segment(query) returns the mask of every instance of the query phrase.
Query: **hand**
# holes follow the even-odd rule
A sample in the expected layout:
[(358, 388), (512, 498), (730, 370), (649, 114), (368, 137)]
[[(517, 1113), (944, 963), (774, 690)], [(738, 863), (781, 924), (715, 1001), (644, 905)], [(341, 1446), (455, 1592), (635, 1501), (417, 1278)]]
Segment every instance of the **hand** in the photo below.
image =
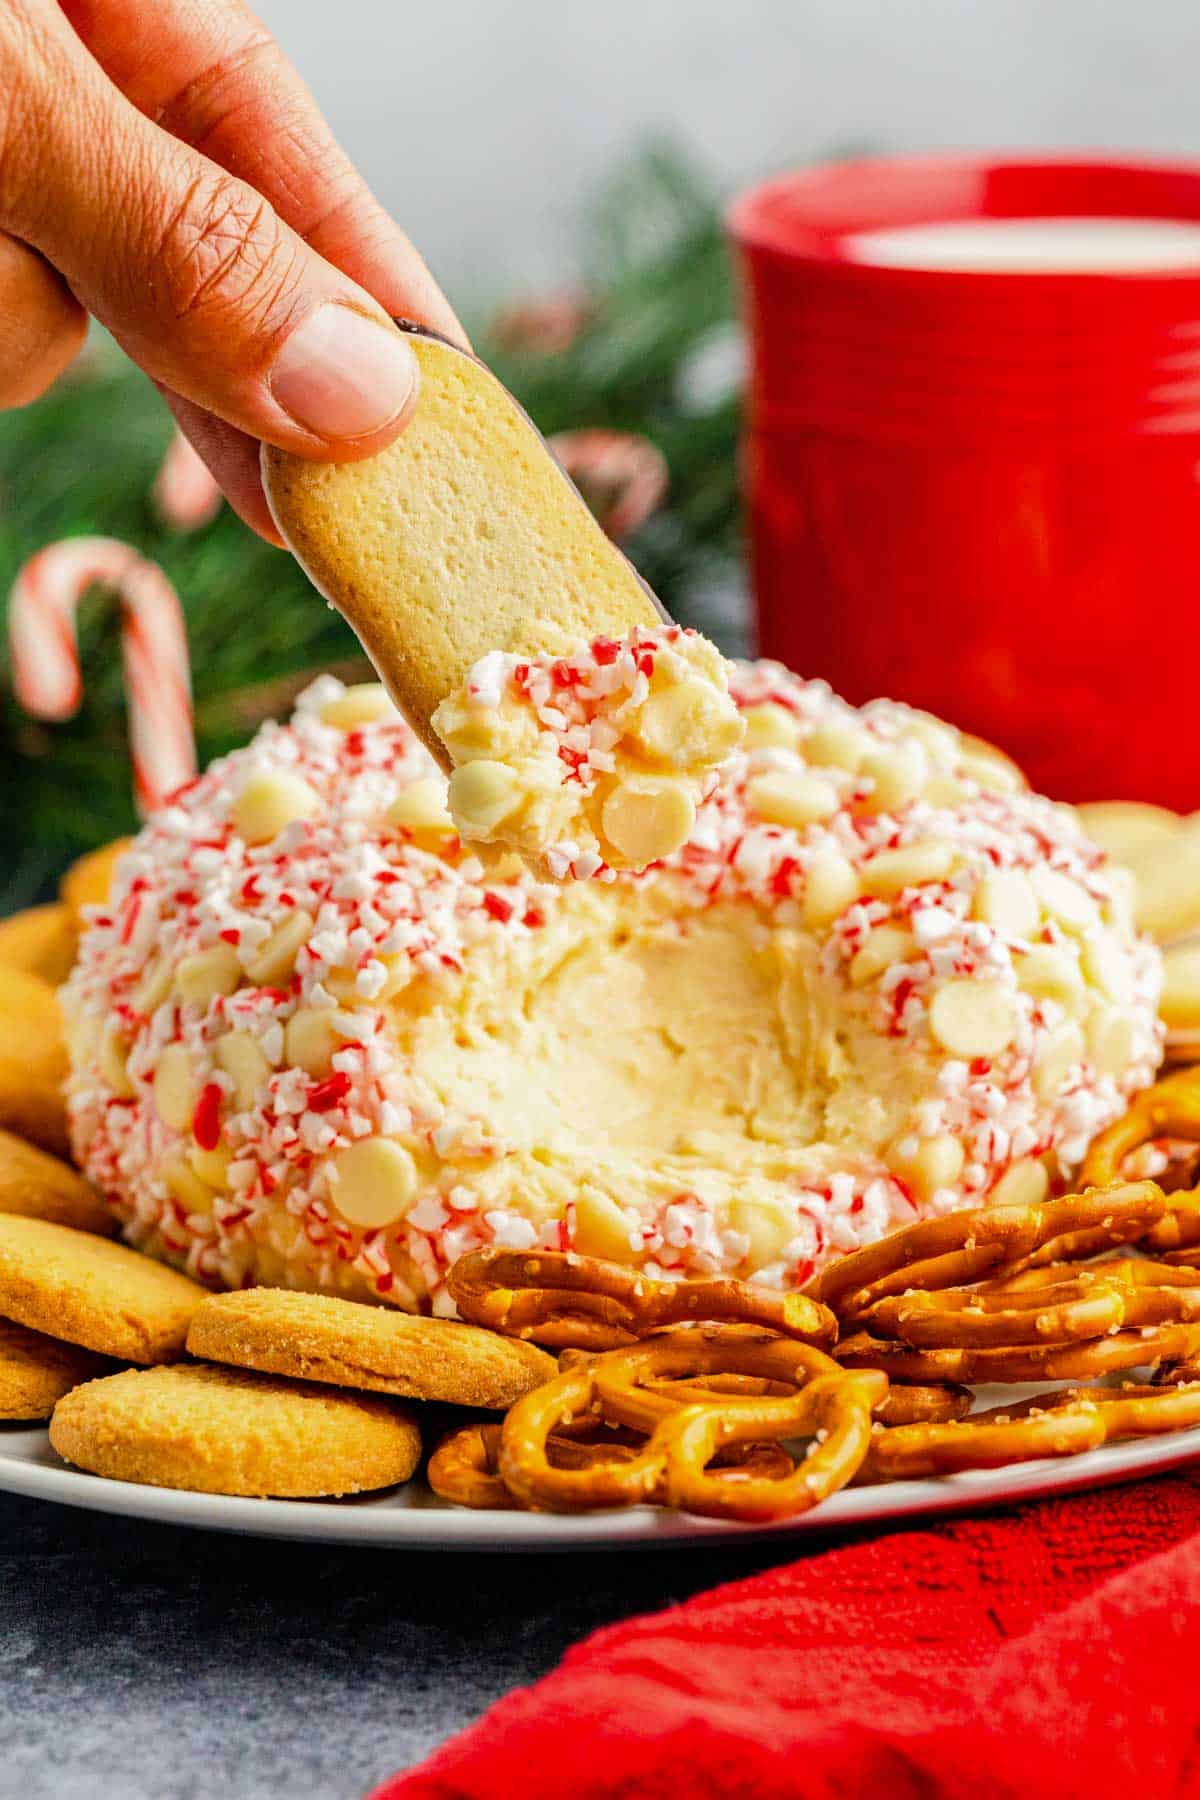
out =
[(91, 312), (159, 385), (182, 426), (247, 524), (277, 543), (257, 473), (260, 439), (313, 459), (348, 460), (376, 453), (402, 429), (416, 399), (417, 362), (387, 321), (393, 313), (414, 318), (465, 344), (460, 325), (414, 248), (372, 196), (334, 139), (302, 82), (262, 25), (235, 0), (0, 0), (0, 407), (23, 405), (44, 391), (78, 351)]

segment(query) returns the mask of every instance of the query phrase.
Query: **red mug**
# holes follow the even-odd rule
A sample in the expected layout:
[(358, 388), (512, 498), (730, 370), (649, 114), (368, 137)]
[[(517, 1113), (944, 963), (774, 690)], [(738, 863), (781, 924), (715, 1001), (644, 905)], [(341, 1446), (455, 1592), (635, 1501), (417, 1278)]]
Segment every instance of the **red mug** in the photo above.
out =
[(1200, 639), (1200, 248), (1179, 267), (1030, 270), (897, 266), (865, 260), (857, 234), (934, 222), (994, 219), (1200, 221), (1200, 167), (1087, 160), (992, 160), (936, 157), (859, 162), (804, 171), (751, 190), (732, 207), (730, 226), (741, 253), (753, 365), (744, 450), (760, 649), (858, 702), (886, 693), (943, 716), (1009, 750), (1039, 788), (1063, 799), (1138, 798), (1188, 810), (1200, 805), (1200, 732), (1194, 728)]

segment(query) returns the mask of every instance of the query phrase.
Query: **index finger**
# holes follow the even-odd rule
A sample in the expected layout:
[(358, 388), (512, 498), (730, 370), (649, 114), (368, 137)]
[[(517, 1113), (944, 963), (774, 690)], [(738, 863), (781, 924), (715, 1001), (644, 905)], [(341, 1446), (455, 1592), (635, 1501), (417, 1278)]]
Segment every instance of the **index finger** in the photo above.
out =
[(463, 328), (412, 243), (376, 199), (335, 138), (306, 85), (264, 25), (236, 0), (164, 0), (150, 8), (141, 0), (62, 0), (62, 10), (88, 49), (132, 104), (162, 127), (256, 189), (314, 250), (365, 288), (389, 313), (415, 319), (468, 348)]

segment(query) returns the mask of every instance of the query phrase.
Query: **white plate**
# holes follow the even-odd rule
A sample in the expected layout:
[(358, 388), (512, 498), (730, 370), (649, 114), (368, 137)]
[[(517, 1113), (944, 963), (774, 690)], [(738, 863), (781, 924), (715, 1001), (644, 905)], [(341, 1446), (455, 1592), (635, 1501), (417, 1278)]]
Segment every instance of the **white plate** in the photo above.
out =
[(100, 1479), (65, 1465), (51, 1448), (45, 1429), (0, 1429), (0, 1490), (126, 1517), (269, 1537), (430, 1550), (563, 1550), (692, 1542), (699, 1544), (718, 1538), (772, 1533), (792, 1536), (885, 1523), (916, 1514), (928, 1515), (1011, 1504), (1037, 1496), (1099, 1486), (1167, 1470), (1200, 1457), (1200, 1428), (1109, 1446), (1076, 1457), (844, 1491), (811, 1512), (779, 1525), (745, 1526), (642, 1508), (577, 1516), (467, 1511), (441, 1503), (422, 1483), (362, 1499), (320, 1502), (246, 1499), (178, 1491)]

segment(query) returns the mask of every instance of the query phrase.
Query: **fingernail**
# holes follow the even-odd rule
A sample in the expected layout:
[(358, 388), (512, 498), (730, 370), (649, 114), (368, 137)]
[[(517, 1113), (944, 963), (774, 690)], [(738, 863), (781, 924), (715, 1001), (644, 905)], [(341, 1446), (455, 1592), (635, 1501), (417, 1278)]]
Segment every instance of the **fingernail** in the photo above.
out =
[(375, 434), (395, 419), (409, 402), (417, 381), (417, 365), (410, 348), (398, 333), (341, 303), (324, 303), (285, 339), (268, 380), (274, 400), (304, 429), (324, 439), (346, 441)]

